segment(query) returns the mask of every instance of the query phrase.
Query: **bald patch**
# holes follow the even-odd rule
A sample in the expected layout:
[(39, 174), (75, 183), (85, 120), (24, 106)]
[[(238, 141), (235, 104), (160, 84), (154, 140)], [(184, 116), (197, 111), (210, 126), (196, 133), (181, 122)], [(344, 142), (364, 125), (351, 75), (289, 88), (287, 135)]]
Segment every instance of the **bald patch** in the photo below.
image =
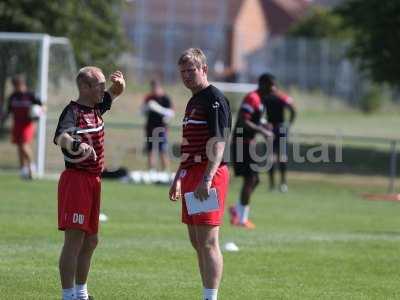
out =
[(76, 78), (76, 82), (79, 89), (82, 85), (90, 85), (94, 83), (101, 82), (105, 82), (105, 78), (103, 73), (101, 69), (97, 67), (92, 66), (88, 66), (80, 69)]

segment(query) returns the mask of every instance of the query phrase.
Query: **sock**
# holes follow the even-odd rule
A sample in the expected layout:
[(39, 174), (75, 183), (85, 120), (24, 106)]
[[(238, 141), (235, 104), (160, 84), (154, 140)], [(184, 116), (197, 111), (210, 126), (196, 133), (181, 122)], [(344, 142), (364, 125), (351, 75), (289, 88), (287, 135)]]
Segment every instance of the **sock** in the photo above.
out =
[(281, 173), (281, 184), (286, 184), (286, 179), (287, 163), (285, 162), (280, 162), (279, 165)]
[(27, 166), (23, 166), (20, 170), (20, 175), (23, 177), (28, 175), (29, 173), (29, 168)]
[(75, 289), (74, 288), (71, 288), (67, 289), (63, 289), (62, 292), (62, 299), (65, 300), (73, 300), (75, 299), (74, 296)]
[(243, 224), (247, 223), (248, 219), (249, 221), (250, 205), (246, 205), (244, 206), (243, 207), (243, 212), (241, 217), (240, 218), (240, 223)]
[(242, 213), (240, 219), (240, 223), (243, 224), (247, 223), (249, 214), (250, 206), (248, 205), (242, 206), (243, 208)]
[(76, 284), (75, 287), (75, 295), (76, 299), (81, 300), (87, 300), (88, 298), (87, 284)]
[(243, 216), (243, 211), (244, 207), (245, 206), (241, 205), (241, 200), (238, 200), (237, 204), (236, 205), (236, 209), (239, 221), (240, 221), (242, 214)]
[(218, 289), (210, 289), (204, 288), (203, 291), (203, 300), (217, 300)]
[(275, 171), (275, 167), (273, 162), (272, 164), (269, 171), (269, 177), (270, 189), (274, 189), (275, 187), (275, 177), (274, 175)]

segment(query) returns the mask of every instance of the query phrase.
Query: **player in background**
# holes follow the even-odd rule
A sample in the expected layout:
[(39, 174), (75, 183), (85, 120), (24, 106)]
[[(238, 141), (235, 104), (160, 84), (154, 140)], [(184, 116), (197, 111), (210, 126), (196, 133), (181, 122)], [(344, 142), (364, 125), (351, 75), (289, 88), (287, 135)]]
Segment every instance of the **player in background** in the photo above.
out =
[(125, 85), (123, 74), (118, 70), (111, 75), (112, 86), (105, 92), (106, 80), (100, 68), (89, 66), (81, 69), (76, 78), (79, 95), (77, 101), (71, 101), (64, 109), (59, 119), (53, 142), (60, 147), (64, 155), (65, 164), (66, 168), (60, 176), (58, 188), (58, 229), (64, 231), (64, 242), (59, 261), (59, 267), (62, 289), (62, 300), (73, 300), (94, 299), (88, 296), (87, 281), (92, 255), (98, 243), (98, 228), (100, 205), (101, 183), (100, 175), (104, 167), (104, 124), (102, 115), (111, 108), (113, 100), (123, 92)]
[[(266, 108), (266, 112), (268, 123), (268, 127), (272, 129), (274, 134), (273, 149), (273, 157), (272, 164), (269, 170), (269, 181), (271, 190), (275, 190), (275, 167), (278, 163), (280, 172), (280, 181), (279, 190), (282, 192), (288, 192), (287, 177), (287, 169), (288, 157), (287, 153), (288, 141), (288, 130), (292, 125), (296, 117), (296, 112), (292, 98), (287, 95), (278, 89), (275, 83), (275, 77), (270, 74), (266, 74), (268, 94), (263, 98)], [(286, 118), (285, 110), (289, 112), (289, 119), (287, 123)]]
[(161, 162), (161, 170), (163, 171), (167, 170), (169, 166), (168, 149), (168, 123), (174, 116), (174, 112), (170, 98), (166, 95), (159, 81), (153, 79), (150, 83), (151, 91), (145, 98), (142, 107), (142, 111), (146, 116), (147, 118), (145, 126), (146, 148), (146, 152), (148, 157), (148, 168), (151, 170), (156, 169), (156, 154), (158, 154)]
[(40, 100), (31, 92), (29, 91), (25, 80), (23, 76), (19, 75), (12, 78), (13, 91), (8, 100), (8, 106), (6, 111), (2, 118), (3, 123), (11, 113), (13, 117), (12, 137), (12, 141), (17, 147), (20, 169), (20, 176), (24, 179), (32, 179), (34, 168), (32, 147), (31, 146), (36, 130), (36, 126), (35, 122), (39, 115), (33, 113), (33, 109), (42, 105)]
[[(178, 62), (180, 74), (184, 85), (193, 93), (187, 104), (183, 124), (181, 151), (181, 162), (169, 192), (170, 201), (182, 200), (182, 222), (187, 224), (188, 232), (191, 243), (197, 254), (199, 269), (203, 286), (203, 300), (216, 300), (223, 269), (223, 260), (219, 245), (219, 229), (223, 219), (224, 205), (228, 189), (229, 177), (229, 170), (223, 159), (223, 154), (231, 126), (231, 115), (229, 103), (221, 91), (209, 84), (207, 77), (208, 68), (206, 58), (201, 49), (191, 48), (183, 52)], [(211, 188), (215, 188), (217, 193), (219, 209), (215, 211), (189, 215), (187, 211), (184, 193), (194, 192), (195, 197), (202, 201), (208, 198)]]
[(258, 89), (246, 95), (241, 104), (238, 114), (237, 121), (233, 130), (231, 143), (232, 157), (235, 175), (243, 177), (243, 183), (239, 199), (236, 205), (229, 208), (231, 224), (241, 226), (251, 230), (256, 226), (249, 220), (250, 202), (250, 198), (259, 182), (259, 172), (255, 158), (256, 135), (261, 134), (267, 141), (271, 139), (272, 135), (271, 131), (267, 130), (262, 121), (265, 110), (262, 99), (268, 94), (268, 77), (264, 74), (259, 77), (258, 84)]

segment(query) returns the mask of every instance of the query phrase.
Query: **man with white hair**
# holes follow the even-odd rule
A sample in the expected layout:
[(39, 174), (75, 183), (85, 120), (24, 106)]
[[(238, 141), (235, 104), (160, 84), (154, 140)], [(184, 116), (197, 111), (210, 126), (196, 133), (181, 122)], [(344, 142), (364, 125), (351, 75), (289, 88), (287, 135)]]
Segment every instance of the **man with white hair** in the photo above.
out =
[(104, 167), (104, 124), (102, 115), (111, 108), (113, 100), (124, 91), (125, 85), (123, 74), (119, 71), (113, 72), (110, 78), (113, 85), (105, 92), (106, 79), (100, 68), (89, 66), (81, 69), (76, 77), (76, 81), (79, 92), (79, 98), (75, 101), (71, 101), (64, 109), (60, 117), (54, 138), (54, 143), (60, 147), (64, 155), (65, 164), (66, 168), (61, 175), (58, 186), (58, 229), (64, 231), (64, 243), (61, 253), (59, 263), (63, 300), (83, 300), (94, 299), (89, 297), (87, 289), (87, 279), (92, 255), (98, 243), (98, 227), (100, 207), (101, 180), (100, 175)]

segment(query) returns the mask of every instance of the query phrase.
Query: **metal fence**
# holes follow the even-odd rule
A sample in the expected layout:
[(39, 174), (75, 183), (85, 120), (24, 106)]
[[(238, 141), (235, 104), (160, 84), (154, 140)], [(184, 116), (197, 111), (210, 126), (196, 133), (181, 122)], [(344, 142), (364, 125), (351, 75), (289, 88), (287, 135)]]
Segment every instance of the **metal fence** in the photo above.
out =
[(349, 48), (349, 43), (344, 41), (321, 39), (320, 40), (300, 38), (288, 38), (280, 37), (278, 38), (270, 39), (263, 48), (252, 54), (246, 57), (247, 67), (241, 75), (240, 80), (244, 82), (250, 82), (255, 80), (256, 76), (266, 70), (272, 72), (279, 80), (283, 84), (287, 86), (295, 86), (302, 90), (308, 91), (321, 90), (324, 94), (347, 100), (351, 104), (356, 104), (359, 100), (366, 85), (366, 81), (358, 70), (354, 62), (347, 58), (347, 52)]
[[(188, 1), (187, 5), (193, 7), (190, 11), (192, 20), (190, 25), (181, 22), (181, 16), (177, 15), (177, 10), (174, 5), (175, 1), (170, 1), (163, 13), (163, 21), (158, 23), (152, 18), (152, 8), (149, 2), (142, 0), (136, 2), (134, 23), (126, 26), (126, 33), (133, 46), (133, 51), (125, 56), (123, 63), (130, 68), (136, 79), (141, 82), (146, 82), (150, 77), (158, 76), (166, 82), (175, 83), (178, 77), (176, 63), (181, 52), (185, 49), (191, 47), (200, 47), (205, 51), (208, 58), (210, 77), (215, 80), (225, 81), (228, 79), (237, 82), (253, 82), (262, 72), (269, 71), (275, 74), (280, 82), (288, 86), (296, 86), (303, 90), (313, 91), (318, 90), (329, 96), (337, 97), (356, 105), (369, 83), (359, 72), (355, 63), (347, 58), (348, 42), (340, 40), (321, 40), (298, 38), (291, 38), (283, 36), (267, 38), (265, 42), (257, 40), (261, 37), (256, 34), (238, 32), (235, 37), (237, 41), (233, 42), (228, 36), (233, 27), (226, 22), (228, 6), (226, 1), (218, 1), (218, 5), (214, 4), (218, 15), (217, 22), (210, 24), (204, 24), (200, 19), (205, 18), (203, 5), (195, 4), (199, 1)], [(235, 74), (229, 73), (229, 78), (222, 78), (231, 65), (233, 52), (236, 60), (240, 61), (240, 70), (233, 70)], [(260, 45), (251, 54), (246, 47), (247, 43)]]

